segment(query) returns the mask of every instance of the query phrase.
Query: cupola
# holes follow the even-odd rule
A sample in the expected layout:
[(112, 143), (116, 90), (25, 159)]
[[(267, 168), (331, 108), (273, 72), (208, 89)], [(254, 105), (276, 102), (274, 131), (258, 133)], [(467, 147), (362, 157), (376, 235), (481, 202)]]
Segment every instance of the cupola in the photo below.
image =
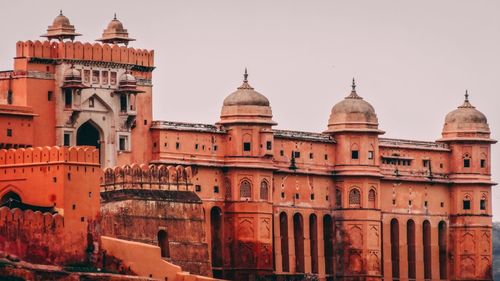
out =
[(82, 81), (82, 76), (80, 71), (76, 69), (75, 69), (73, 65), (71, 65), (71, 67), (67, 69), (64, 73), (63, 77), (63, 84), (62, 88), (83, 89), (88, 87), (83, 84)]
[(45, 37), (49, 40), (56, 39), (62, 41), (65, 39), (69, 39), (73, 41), (76, 36), (80, 36), (81, 34), (76, 33), (75, 26), (71, 25), (69, 19), (63, 15), (62, 10), (61, 10), (59, 15), (55, 18), (52, 25), (47, 28), (47, 33), (40, 37)]
[(328, 128), (326, 133), (351, 132), (372, 132), (380, 134), (385, 133), (378, 129), (378, 119), (373, 106), (357, 94), (355, 80), (353, 79), (351, 92), (345, 99), (333, 106), (328, 123)]
[(124, 29), (123, 24), (117, 18), (115, 13), (114, 17), (108, 25), (106, 29), (104, 31), (101, 38), (97, 39), (96, 40), (96, 41), (100, 41), (104, 43), (115, 44), (122, 44), (127, 45), (131, 41), (135, 41), (135, 39), (131, 38), (129, 38), (129, 35), (127, 29)]
[(237, 123), (260, 123), (262, 124), (277, 125), (272, 119), (272, 112), (269, 101), (265, 96), (256, 91), (250, 85), (248, 81), (248, 74), (246, 68), (245, 70), (243, 84), (234, 92), (225, 98), (222, 107), (220, 124)]
[(472, 105), (469, 100), (468, 92), (466, 91), (464, 103), (456, 109), (448, 113), (445, 118), (445, 121), (442, 133), (442, 138), (440, 141), (468, 140), (495, 141), (490, 139), (490, 131), (486, 116)]
[(137, 81), (135, 77), (128, 71), (127, 71), (119, 77), (119, 80), (118, 89), (114, 92), (119, 93), (131, 93), (135, 94), (144, 92), (144, 91), (137, 89)]

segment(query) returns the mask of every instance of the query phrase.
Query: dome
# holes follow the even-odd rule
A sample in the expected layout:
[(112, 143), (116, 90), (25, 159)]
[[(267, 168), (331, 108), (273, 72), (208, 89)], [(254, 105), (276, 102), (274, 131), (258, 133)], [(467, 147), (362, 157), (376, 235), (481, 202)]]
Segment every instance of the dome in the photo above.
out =
[(107, 26), (107, 27), (103, 32), (102, 37), (96, 40), (104, 43), (115, 44), (122, 44), (127, 45), (131, 41), (135, 41), (135, 39), (129, 37), (128, 31), (124, 27), (121, 21), (118, 20), (115, 13), (114, 17)]
[(352, 91), (345, 99), (333, 106), (329, 119), (327, 132), (354, 131), (371, 131), (381, 133), (378, 129), (378, 119), (373, 106), (357, 94), (355, 87), (356, 87), (354, 79), (353, 78)]
[(131, 74), (127, 72), (123, 74), (122, 74), (119, 79), (120, 84), (121, 83), (124, 82), (134, 82), (134, 83), (136, 82), (136, 78)]
[(57, 39), (61, 41), (67, 39), (74, 40), (75, 36), (80, 36), (81, 34), (76, 33), (75, 26), (71, 25), (69, 19), (63, 15), (62, 10), (61, 10), (59, 15), (55, 18), (52, 25), (47, 28), (47, 33), (41, 36), (49, 39), (49, 40), (53, 39)]
[(71, 25), (69, 19), (65, 16), (62, 14), (62, 10), (59, 15), (55, 18), (53, 22), (52, 27), (62, 27), (69, 26)]
[(443, 139), (472, 138), (489, 138), (490, 131), (486, 116), (478, 110), (470, 103), (468, 98), (469, 96), (466, 91), (464, 103), (456, 109), (448, 113), (445, 118), (445, 122), (442, 133)]
[(234, 92), (232, 93), (224, 99), (221, 115), (221, 120), (219, 123), (223, 124), (232, 123), (253, 123), (270, 124), (272, 125), (277, 124), (272, 120), (272, 113), (269, 100), (265, 96), (254, 90), (248, 82), (248, 74), (246, 68), (245, 70), (243, 84)]

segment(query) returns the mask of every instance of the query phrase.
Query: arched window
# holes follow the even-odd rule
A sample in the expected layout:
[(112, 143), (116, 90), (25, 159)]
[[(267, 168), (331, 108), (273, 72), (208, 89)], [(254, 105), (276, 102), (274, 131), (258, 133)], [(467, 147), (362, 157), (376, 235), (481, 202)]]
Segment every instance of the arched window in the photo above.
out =
[(240, 184), (240, 197), (243, 198), (250, 198), (251, 196), (251, 185), (249, 181), (247, 180), (243, 180)]
[(267, 181), (263, 180), (261, 183), (260, 190), (260, 199), (264, 200), (268, 200), (269, 195), (269, 190)]
[(225, 191), (225, 195), (226, 199), (231, 199), (232, 197), (231, 183), (229, 178), (226, 177), (224, 181)]
[(408, 278), (411, 279), (415, 279), (416, 277), (416, 259), (415, 238), (415, 225), (414, 221), (410, 219), (407, 223), (407, 235), (408, 265)]
[(161, 253), (161, 257), (170, 257), (169, 248), (169, 244), (168, 235), (166, 231), (164, 230), (160, 230), (157, 235), (158, 245), (160, 247)]
[(294, 235), (295, 261), (295, 271), (301, 273), (305, 271), (305, 267), (304, 266), (305, 262), (304, 257), (304, 231), (303, 218), (301, 214), (300, 213), (296, 213), (293, 217), (294, 229)]
[(360, 191), (356, 188), (354, 188), (350, 190), (349, 195), (349, 205), (360, 205)]
[(468, 194), (464, 196), (463, 203), (463, 210), (470, 210), (471, 208), (471, 199), (470, 194), (469, 196)]
[(368, 194), (368, 200), (369, 208), (376, 208), (376, 194), (375, 189), (371, 188)]
[(282, 271), (285, 272), (289, 272), (289, 252), (288, 225), (288, 221), (287, 214), (283, 211), (280, 215), (280, 240), (281, 244), (282, 264)]
[(358, 160), (359, 158), (359, 149), (357, 144), (353, 144), (351, 147), (351, 159), (354, 160)]
[(480, 202), (480, 210), (485, 211), (487, 208), (487, 199), (486, 194), (482, 194)]
[(397, 220), (398, 219), (392, 219), (391, 222), (391, 230), (390, 234), (391, 248), (391, 253), (392, 271), (392, 275), (393, 279), (399, 279), (400, 276), (399, 271), (399, 224)]
[(333, 265), (334, 261), (333, 250), (333, 223), (332, 219), (330, 215), (325, 215), (323, 218), (323, 233), (324, 245), (325, 267), (325, 273), (328, 274), (333, 274)]
[(310, 243), (310, 247), (311, 267), (312, 273), (318, 273), (318, 241), (317, 222), (317, 218), (315, 214), (311, 214), (309, 218), (309, 223)]
[(12, 205), (17, 205), (17, 204), (22, 202), (22, 201), (19, 195), (16, 193), (12, 191), (10, 191), (3, 195), (0, 201), (1, 206), (6, 206), (10, 207)]
[(471, 165), (471, 156), (470, 158), (469, 154), (464, 154), (463, 157), (463, 167), (465, 168), (469, 168)]
[(438, 233), (439, 259), (440, 279), (443, 280), (447, 279), (447, 235), (446, 222), (442, 221), (441, 221), (438, 226)]
[(341, 208), (342, 206), (342, 195), (341, 190), (337, 188), (335, 191), (335, 204), (337, 208)]
[(222, 243), (222, 213), (221, 209), (217, 207), (213, 207), (210, 213), (211, 235), (211, 241), (212, 267), (219, 268), (217, 267), (222, 267), (223, 262), (222, 261), (223, 250)]
[(432, 265), (431, 258), (431, 228), (430, 224), (428, 220), (423, 221), (423, 247), (424, 269), (424, 278), (427, 279), (431, 279), (432, 274), (431, 269)]

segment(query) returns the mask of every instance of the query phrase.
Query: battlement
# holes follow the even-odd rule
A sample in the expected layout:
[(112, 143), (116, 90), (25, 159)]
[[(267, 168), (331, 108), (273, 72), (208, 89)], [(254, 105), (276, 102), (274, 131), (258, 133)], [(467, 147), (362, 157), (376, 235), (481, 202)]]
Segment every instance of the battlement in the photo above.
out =
[(9, 225), (20, 225), (29, 226), (40, 233), (52, 232), (56, 232), (62, 230), (64, 226), (64, 219), (62, 215), (58, 214), (54, 214), (47, 212), (34, 211), (29, 209), (24, 211), (18, 208), (11, 209), (5, 206), (0, 208), (0, 229)]
[(152, 164), (148, 165), (144, 164), (139, 165), (135, 163), (131, 165), (118, 166), (104, 169), (104, 177), (103, 182), (101, 185), (101, 192), (123, 189), (155, 189), (178, 190), (182, 190), (189, 191), (191, 184), (192, 175), (193, 175), (191, 167), (158, 165)]
[(73, 42), (69, 41), (65, 42), (53, 41), (29, 41), (18, 41), (16, 45), (16, 58), (36, 58), (49, 60), (53, 59), (95, 61), (109, 62), (133, 65), (151, 68), (154, 67), (154, 50), (138, 49), (122, 46), (97, 43), (92, 43)]
[(21, 165), (32, 164), (46, 164), (52, 162), (58, 162), (83, 164), (94, 165), (99, 165), (99, 153), (97, 149), (93, 147), (59, 147), (56, 146), (52, 147), (43, 147), (12, 149), (7, 150), (3, 149), (0, 149), (0, 168), (3, 166)]

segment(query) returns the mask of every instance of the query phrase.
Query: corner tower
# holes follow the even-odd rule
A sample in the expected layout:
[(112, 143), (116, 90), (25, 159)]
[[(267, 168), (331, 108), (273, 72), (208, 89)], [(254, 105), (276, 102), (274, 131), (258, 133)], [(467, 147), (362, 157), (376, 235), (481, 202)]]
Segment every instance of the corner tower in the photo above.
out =
[(469, 101), (468, 93), (466, 92), (463, 104), (446, 115), (445, 122), (442, 133), (442, 138), (437, 141), (448, 144), (451, 150), (450, 161), (450, 172), (449, 177), (452, 182), (450, 189), (451, 202), (450, 211), (450, 233), (449, 264), (450, 280), (468, 280), (473, 279), (492, 280), (491, 272), (492, 266), (492, 219), (491, 187), (497, 184), (491, 181), (491, 144), (497, 142), (490, 138), (490, 131), (486, 116), (474, 107)]
[(380, 177), (378, 136), (384, 132), (378, 129), (378, 119), (373, 107), (357, 94), (355, 81), (353, 80), (351, 93), (332, 108), (326, 133), (331, 135), (336, 141), (334, 173), (335, 193), (334, 200), (335, 240), (334, 251), (337, 258), (334, 265), (335, 276), (341, 280), (349, 280), (353, 277), (369, 280), (381, 280), (382, 256), (380, 239), (381, 235), (380, 210)]

